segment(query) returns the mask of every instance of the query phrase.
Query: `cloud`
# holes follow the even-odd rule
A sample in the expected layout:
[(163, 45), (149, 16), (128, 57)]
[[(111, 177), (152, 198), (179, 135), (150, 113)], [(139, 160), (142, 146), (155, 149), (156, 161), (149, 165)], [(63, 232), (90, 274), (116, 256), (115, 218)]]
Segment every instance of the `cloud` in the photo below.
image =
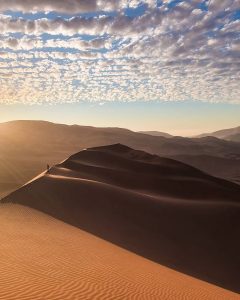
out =
[(83, 17), (74, 17), (70, 19), (58, 18), (51, 20), (44, 18), (33, 20), (28, 20), (21, 18), (17, 18), (8, 17), (4, 15), (0, 15), (0, 34), (19, 33), (30, 35), (40, 35), (46, 33), (54, 35), (62, 34), (68, 36), (72, 36), (78, 34), (100, 35), (109, 34), (122, 36), (125, 35), (135, 35), (137, 34), (142, 35), (147, 33), (147, 30), (152, 30), (152, 26), (156, 26), (161, 23), (161, 12), (152, 12), (136, 19), (133, 19), (123, 15), (119, 15), (115, 18), (106, 16), (102, 17), (85, 18)]
[(103, 11), (107, 11), (120, 10), (126, 7), (137, 7), (141, 4), (144, 3), (151, 7), (156, 7), (156, 0), (147, 0), (143, 1), (137, 0), (66, 0), (29, 0), (1, 0), (0, 5), (0, 11), (8, 11), (8, 10), (25, 12), (50, 12), (52, 11), (62, 13), (75, 14), (88, 12)]
[[(12, 13), (3, 13), (0, 17), (0, 83), (1, 103), (49, 103), (88, 101), (102, 103), (106, 101), (173, 101), (196, 100), (200, 101), (240, 103), (239, 79), (240, 75), (240, 22), (236, 12), (240, 0), (206, 1), (202, 0), (186, 1), (165, 1), (156, 8), (156, 1), (151, 0), (142, 2), (133, 0), (127, 1), (32, 1), (0, 1), (0, 10), (5, 11), (8, 5), (13, 11), (54, 11), (71, 14), (55, 18), (46, 14), (45, 18), (40, 14), (18, 17)], [(114, 10), (113, 14), (101, 14), (100, 12), (86, 16), (76, 16), (75, 13), (84, 12), (96, 12), (100, 10), (108, 11)], [(136, 12), (135, 16), (129, 15), (123, 8), (132, 7), (131, 13)], [(146, 5), (142, 13), (138, 13), (138, 7), (141, 3)]]
[(7, 37), (0, 40), (0, 48), (4, 49), (19, 50), (42, 50), (46, 48), (51, 48), (56, 49), (54, 48), (74, 49), (82, 51), (90, 51), (94, 49), (101, 49), (103, 48), (108, 49), (112, 47), (112, 43), (111, 39), (100, 38), (96, 38), (89, 41), (79, 38), (70, 38), (63, 40), (59, 38), (55, 39), (44, 40), (38, 37), (31, 37), (25, 36), (21, 38)]
[[(99, 7), (96, 0), (67, 0), (69, 1), (62, 0), (58, 0), (54, 1), (50, 0), (44, 0), (40, 1), (36, 0), (2, 0), (0, 4), (0, 10), (3, 11), (9, 10), (16, 11), (26, 12), (47, 11), (54, 11), (66, 13), (75, 13), (92, 11), (96, 11)], [(107, 1), (110, 2), (112, 1)]]

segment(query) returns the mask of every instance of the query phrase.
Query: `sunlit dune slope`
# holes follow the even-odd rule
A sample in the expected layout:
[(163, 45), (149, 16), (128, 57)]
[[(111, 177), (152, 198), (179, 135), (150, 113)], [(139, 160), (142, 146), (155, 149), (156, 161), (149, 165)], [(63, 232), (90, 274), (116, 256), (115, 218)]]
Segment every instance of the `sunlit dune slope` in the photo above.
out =
[(234, 291), (240, 291), (239, 273), (240, 267), (240, 242), (238, 238), (240, 234), (240, 187), (232, 183), (212, 177), (200, 171), (182, 163), (172, 160), (158, 157), (117, 144), (109, 146), (88, 149), (72, 156), (62, 163), (53, 168), (49, 172), (5, 198), (3, 202), (12, 202), (26, 205), (39, 210), (68, 223), (87, 231), (136, 253), (169, 267)]
[(0, 259), (0, 300), (41, 300), (45, 299), (58, 300), (80, 300), (105, 299), (109, 300), (124, 299), (164, 299), (191, 300), (197, 299), (216, 300), (234, 300), (240, 299), (238, 295), (225, 290), (174, 271), (152, 262), (69, 225), (37, 211), (18, 205), (7, 204), (0, 206), (0, 218), (1, 222), (0, 231), (1, 254)]

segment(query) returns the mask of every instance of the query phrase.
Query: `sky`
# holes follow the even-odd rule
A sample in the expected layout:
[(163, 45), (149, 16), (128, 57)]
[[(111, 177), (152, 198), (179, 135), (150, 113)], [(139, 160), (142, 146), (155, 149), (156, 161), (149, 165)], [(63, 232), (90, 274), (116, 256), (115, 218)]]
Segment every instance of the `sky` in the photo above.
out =
[(43, 119), (71, 124), (75, 123), (84, 125), (125, 127), (135, 130), (155, 130), (166, 131), (174, 134), (191, 135), (240, 125), (240, 0), (164, 0), (118, 0), (0, 0), (0, 122), (15, 119)]
[(84, 102), (80, 103), (47, 105), (33, 105), (25, 106), (18, 104), (10, 106), (0, 105), (0, 122), (4, 122), (19, 119), (43, 120), (66, 124), (75, 124), (102, 127), (116, 127), (127, 128), (136, 131), (156, 130), (180, 136), (192, 136), (204, 133), (213, 132), (225, 128), (239, 127), (240, 105), (234, 104), (231, 105), (223, 103), (215, 104), (216, 103), (190, 102), (150, 102), (152, 103), (138, 102), (125, 103), (119, 102), (109, 102), (102, 104)]

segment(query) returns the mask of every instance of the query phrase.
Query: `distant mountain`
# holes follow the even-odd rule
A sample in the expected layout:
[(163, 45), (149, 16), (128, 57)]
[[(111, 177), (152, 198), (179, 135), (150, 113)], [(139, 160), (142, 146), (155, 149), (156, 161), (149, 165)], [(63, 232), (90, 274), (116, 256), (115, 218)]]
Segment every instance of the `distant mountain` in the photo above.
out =
[(142, 256), (182, 272), (234, 291), (240, 291), (239, 273), (240, 265), (239, 257), (240, 247), (240, 186), (224, 180), (213, 177), (183, 163), (171, 159), (163, 158), (130, 148), (120, 144), (86, 149), (71, 156), (34, 180), (3, 199), (2, 203), (15, 203), (39, 210), (65, 222), (98, 236)]
[(149, 135), (156, 136), (160, 136), (168, 138), (174, 137), (173, 136), (167, 133), (156, 131), (139, 131), (139, 133), (147, 134)]
[(236, 134), (234, 134), (227, 137), (226, 140), (238, 142), (240, 142), (240, 133)]
[(211, 133), (205, 133), (198, 136), (196, 137), (201, 137), (212, 136), (221, 139), (223, 139), (231, 141), (240, 142), (240, 125), (239, 127), (228, 129), (221, 130)]
[[(240, 176), (239, 164), (240, 158), (240, 143), (217, 139), (216, 137), (191, 138), (174, 137), (170, 138), (149, 135), (130, 131), (130, 130), (118, 128), (98, 128), (86, 126), (56, 124), (42, 121), (15, 121), (0, 124), (0, 196), (5, 195), (28, 181), (41, 172), (46, 169), (47, 164), (53, 165), (64, 159), (74, 153), (86, 148), (117, 143), (121, 143), (133, 148), (166, 157), (184, 156), (184, 162), (188, 162), (187, 156), (190, 156), (189, 163), (196, 167), (196, 163), (192, 161), (192, 156), (202, 156), (215, 157), (211, 160), (214, 162), (216, 156), (218, 159), (218, 164), (215, 169), (214, 164), (208, 163), (203, 159), (202, 163), (198, 161), (197, 165), (200, 169), (213, 175), (222, 177), (233, 181)], [(236, 161), (236, 164), (226, 164), (225, 159)]]

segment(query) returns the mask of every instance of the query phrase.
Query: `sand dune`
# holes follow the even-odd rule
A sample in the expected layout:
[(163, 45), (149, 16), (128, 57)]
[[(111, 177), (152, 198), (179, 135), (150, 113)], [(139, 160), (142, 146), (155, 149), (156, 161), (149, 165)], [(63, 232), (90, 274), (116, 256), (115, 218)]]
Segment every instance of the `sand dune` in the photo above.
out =
[(169, 134), (168, 133), (156, 131), (139, 131), (139, 133), (147, 134), (149, 135), (156, 136), (160, 136), (168, 138), (172, 138), (174, 136)]
[(177, 156), (172, 156), (173, 159), (180, 161), (195, 167), (199, 169), (203, 169), (206, 167), (207, 171), (211, 174), (216, 174), (216, 176), (232, 181), (236, 183), (240, 184), (240, 159), (223, 158), (205, 155), (175, 155)]
[(10, 202), (23, 204), (41, 211), (102, 238), (159, 263), (201, 279), (234, 291), (240, 291), (239, 273), (240, 265), (239, 255), (240, 251), (240, 242), (238, 238), (240, 234), (240, 187), (232, 183), (212, 177), (192, 167), (176, 161), (155, 156), (123, 146), (117, 145), (94, 148), (83, 151), (72, 156), (67, 160), (53, 168), (49, 172), (5, 198), (3, 202)]
[(240, 126), (237, 127), (228, 129), (225, 129), (210, 133), (205, 133), (198, 136), (199, 137), (213, 136), (214, 137), (231, 141), (240, 142)]
[(17, 205), (8, 204), (0, 206), (0, 217), (1, 221), (0, 232), (1, 253), (0, 258), (0, 300), (41, 300), (45, 299), (58, 300), (79, 300), (106, 299), (110, 300), (121, 299), (164, 299), (192, 300), (196, 299), (217, 300), (232, 300), (239, 299), (238, 295), (233, 293), (174, 271), (157, 264), (118, 247), (85, 232), (32, 209)]
[[(167, 138), (160, 136), (153, 136), (119, 128), (99, 128), (75, 125), (71, 126), (40, 121), (15, 121), (0, 124), (0, 197), (19, 187), (44, 170), (47, 164), (55, 164), (64, 159), (73, 153), (78, 152), (82, 149), (102, 145), (121, 143), (137, 149), (167, 157), (184, 155), (184, 161), (198, 167), (202, 170), (215, 176), (234, 181), (240, 175), (239, 171), (240, 153), (240, 143), (235, 143), (228, 141), (223, 141), (212, 137), (191, 139), (178, 137)], [(193, 160), (191, 156), (198, 156), (198, 162), (200, 156), (209, 156), (207, 161), (203, 158), (198, 164)], [(234, 162), (228, 166), (224, 159), (230, 159)], [(216, 165), (214, 157), (218, 158)]]

